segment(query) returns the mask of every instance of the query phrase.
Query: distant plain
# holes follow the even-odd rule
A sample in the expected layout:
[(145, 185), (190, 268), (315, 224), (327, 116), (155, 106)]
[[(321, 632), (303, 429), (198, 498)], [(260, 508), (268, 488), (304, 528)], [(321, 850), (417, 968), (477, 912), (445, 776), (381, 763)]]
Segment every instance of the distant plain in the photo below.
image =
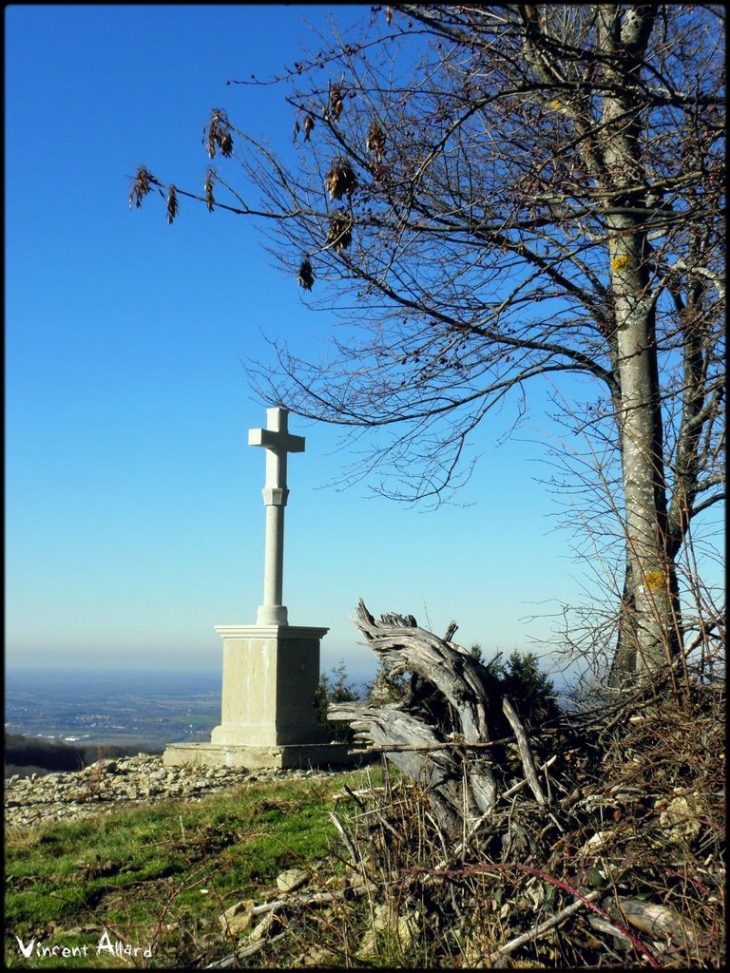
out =
[(194, 672), (130, 672), (29, 669), (8, 669), (5, 674), (5, 733), (82, 745), (121, 746), (160, 750), (170, 742), (209, 740), (212, 728), (220, 722), (221, 692), (221, 674)]

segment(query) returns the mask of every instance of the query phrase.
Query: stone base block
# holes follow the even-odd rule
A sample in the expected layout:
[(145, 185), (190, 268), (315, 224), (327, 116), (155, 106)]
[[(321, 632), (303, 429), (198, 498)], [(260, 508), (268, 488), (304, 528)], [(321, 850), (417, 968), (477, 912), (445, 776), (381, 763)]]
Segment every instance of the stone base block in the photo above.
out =
[(179, 743), (168, 745), (163, 754), (163, 766), (198, 766), (239, 768), (243, 770), (331, 768), (354, 766), (360, 761), (360, 754), (350, 754), (347, 744), (333, 743), (274, 746), (243, 746), (206, 743)]

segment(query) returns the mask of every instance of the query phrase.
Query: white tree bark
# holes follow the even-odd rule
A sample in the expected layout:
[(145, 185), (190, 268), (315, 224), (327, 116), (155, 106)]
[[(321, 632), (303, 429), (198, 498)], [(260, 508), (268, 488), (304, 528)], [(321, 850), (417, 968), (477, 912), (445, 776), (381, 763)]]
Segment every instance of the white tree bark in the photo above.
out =
[[(645, 218), (641, 212), (642, 189), (647, 182), (638, 147), (639, 106), (624, 82), (633, 63), (639, 64), (656, 14), (655, 8), (629, 8), (622, 17), (618, 6), (606, 4), (599, 9), (601, 47), (609, 56), (603, 68), (609, 94), (605, 95), (600, 140), (602, 152), (601, 175), (611, 196), (607, 209), (610, 266), (616, 328), (616, 364), (619, 380), (618, 424), (622, 459), (628, 570), (632, 608), (631, 626), (624, 633), (635, 640), (636, 670), (651, 670), (671, 661), (674, 646), (673, 563), (666, 553), (666, 496), (654, 308), (649, 269), (650, 251)], [(621, 76), (614, 68), (611, 58), (622, 57)]]

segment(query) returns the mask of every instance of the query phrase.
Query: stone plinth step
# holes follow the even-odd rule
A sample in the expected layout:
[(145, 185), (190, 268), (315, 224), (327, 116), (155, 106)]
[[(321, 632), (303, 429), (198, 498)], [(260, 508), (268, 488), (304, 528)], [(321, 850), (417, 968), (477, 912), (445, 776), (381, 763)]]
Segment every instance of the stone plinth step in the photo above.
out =
[(163, 755), (163, 766), (195, 766), (241, 768), (249, 770), (270, 769), (304, 769), (354, 766), (361, 760), (361, 754), (351, 754), (346, 744), (334, 743), (269, 746), (243, 746), (206, 743), (180, 743), (168, 745)]

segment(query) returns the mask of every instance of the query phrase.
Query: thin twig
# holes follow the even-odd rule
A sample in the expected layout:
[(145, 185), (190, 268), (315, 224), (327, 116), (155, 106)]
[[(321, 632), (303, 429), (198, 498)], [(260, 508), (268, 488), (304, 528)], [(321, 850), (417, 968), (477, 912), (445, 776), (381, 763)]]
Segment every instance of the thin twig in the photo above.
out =
[(355, 846), (339, 820), (335, 813), (330, 811), (329, 816), (339, 833), (350, 855), (352, 863), (355, 867), (362, 869), (362, 864), (361, 859)]
[(593, 901), (602, 894), (600, 889), (587, 894), (584, 898), (572, 903), (550, 918), (546, 920), (533, 929), (519, 936), (500, 947), (482, 960), (486, 967), (491, 967), (499, 957), (509, 954), (524, 944), (535, 940), (545, 932), (557, 925), (584, 906), (587, 901)]
[[(508, 799), (525, 787), (528, 783), (527, 778), (517, 782), (517, 783), (500, 795), (500, 799)], [(553, 754), (546, 762), (542, 764), (540, 769), (543, 770), (549, 767), (557, 760), (557, 756)]]
[(273, 937), (258, 939), (232, 954), (219, 961), (206, 965), (205, 969), (224, 969), (232, 967), (239, 960), (252, 955), (261, 950), (264, 946), (269, 945), (283, 938), (286, 934), (286, 931)]

